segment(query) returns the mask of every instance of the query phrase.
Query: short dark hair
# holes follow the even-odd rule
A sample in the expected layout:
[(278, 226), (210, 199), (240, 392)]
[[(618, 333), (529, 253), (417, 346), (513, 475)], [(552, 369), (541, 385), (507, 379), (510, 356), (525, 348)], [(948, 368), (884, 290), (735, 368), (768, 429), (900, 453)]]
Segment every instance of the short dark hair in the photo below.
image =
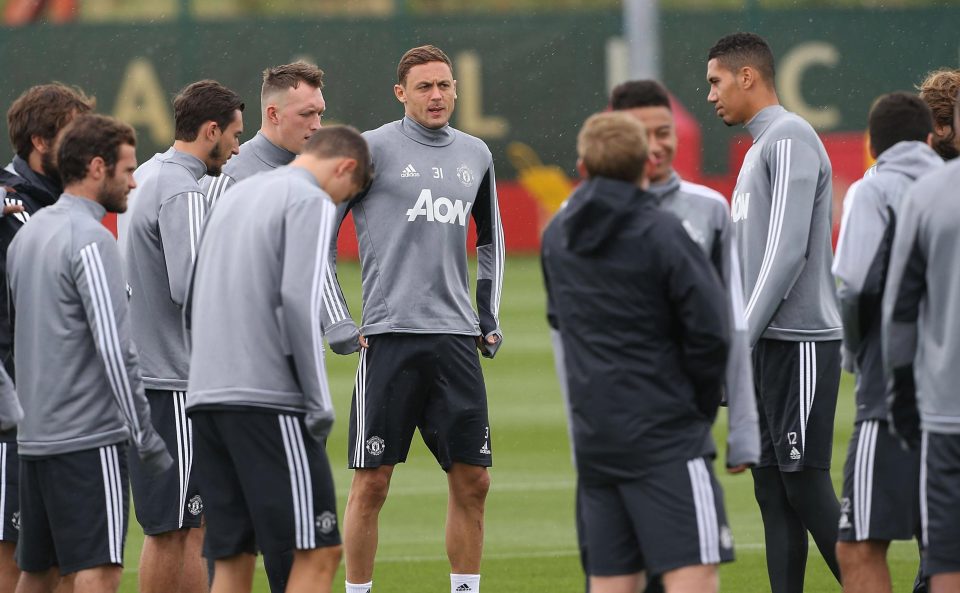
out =
[(59, 131), (76, 115), (90, 112), (95, 106), (95, 99), (86, 95), (80, 88), (57, 82), (52, 83), (34, 86), (29, 88), (14, 101), (7, 113), (8, 130), (11, 143), (17, 155), (23, 159), (27, 159), (33, 150), (32, 137), (39, 136), (52, 145)]
[(56, 148), (59, 173), (64, 186), (82, 180), (86, 177), (89, 164), (96, 157), (101, 156), (112, 176), (119, 158), (119, 150), (122, 145), (136, 146), (136, 136), (132, 127), (112, 117), (95, 114), (84, 114), (76, 117), (63, 132), (58, 140)]
[(356, 159), (358, 164), (354, 172), (354, 180), (361, 188), (365, 188), (370, 183), (373, 173), (373, 166), (369, 148), (364, 138), (355, 127), (344, 125), (323, 126), (309, 138), (304, 147), (303, 153), (308, 153), (320, 158), (330, 158), (343, 157)]
[(450, 69), (452, 74), (453, 69), (451, 60), (442, 50), (432, 45), (425, 45), (410, 49), (403, 55), (398, 65), (397, 72), (397, 80), (400, 85), (405, 85), (407, 76), (410, 70), (415, 66), (433, 62), (444, 62)]
[(736, 71), (743, 67), (748, 66), (755, 68), (768, 83), (773, 85), (775, 77), (775, 63), (772, 51), (766, 41), (756, 33), (738, 32), (726, 36), (717, 41), (708, 53), (708, 60), (715, 59), (726, 68), (732, 71)]
[(901, 141), (919, 141), (924, 142), (933, 131), (933, 120), (930, 108), (918, 96), (904, 92), (895, 92), (882, 95), (875, 100), (871, 107), (868, 118), (869, 139), (872, 150), (878, 156), (891, 147)]
[(262, 74), (261, 101), (271, 93), (297, 87), (303, 82), (315, 88), (322, 89), (324, 72), (317, 66), (302, 60), (298, 60), (292, 63), (265, 69)]
[(173, 100), (175, 120), (175, 139), (190, 142), (196, 140), (201, 126), (211, 120), (224, 130), (233, 120), (235, 111), (244, 111), (244, 104), (238, 94), (214, 80), (202, 80), (186, 86)]
[(636, 80), (624, 82), (616, 86), (611, 93), (610, 100), (610, 107), (614, 110), (621, 110), (648, 107), (665, 107), (671, 110), (670, 98), (667, 89), (660, 83), (654, 80)]
[(639, 120), (627, 114), (618, 112), (606, 112), (592, 115), (584, 123), (577, 137), (577, 151), (583, 165), (591, 177), (604, 177), (634, 183), (640, 179), (643, 174), (647, 160), (648, 149), (646, 128)]

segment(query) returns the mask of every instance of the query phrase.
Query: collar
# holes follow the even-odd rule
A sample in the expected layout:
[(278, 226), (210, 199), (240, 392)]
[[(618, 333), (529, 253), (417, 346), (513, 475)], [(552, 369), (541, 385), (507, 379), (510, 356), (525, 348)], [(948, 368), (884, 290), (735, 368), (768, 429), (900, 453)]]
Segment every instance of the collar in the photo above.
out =
[(14, 172), (19, 176), (27, 181), (31, 185), (49, 194), (51, 204), (62, 193), (62, 189), (57, 182), (50, 178), (31, 169), (28, 163), (17, 155), (15, 155), (12, 162)]
[(250, 147), (259, 159), (271, 167), (275, 168), (287, 165), (296, 157), (296, 154), (271, 142), (263, 133), (259, 132), (249, 141)]
[(189, 171), (198, 182), (207, 174), (207, 167), (205, 163), (198, 158), (188, 153), (174, 149), (172, 149), (172, 152), (168, 150), (165, 156), (169, 153), (167, 161), (181, 165)]
[(441, 128), (437, 129), (430, 129), (423, 126), (411, 118), (406, 116), (399, 123), (400, 132), (409, 138), (421, 144), (434, 147), (442, 147), (451, 144), (455, 138), (454, 130), (448, 124)]
[(662, 202), (665, 197), (680, 189), (681, 180), (678, 174), (673, 170), (668, 178), (668, 179), (662, 182), (654, 184), (650, 184), (648, 191), (655, 196), (658, 202)]
[(102, 220), (106, 214), (106, 210), (99, 202), (67, 193), (63, 193), (57, 203), (70, 207), (75, 207), (85, 211), (98, 221)]
[(745, 126), (753, 138), (755, 143), (769, 125), (776, 119), (787, 112), (785, 108), (778, 104), (766, 107), (759, 111)]
[(297, 166), (289, 165), (285, 167), (291, 171), (291, 174), (295, 175), (309, 182), (311, 185), (323, 190), (318, 180), (312, 173), (302, 166)]

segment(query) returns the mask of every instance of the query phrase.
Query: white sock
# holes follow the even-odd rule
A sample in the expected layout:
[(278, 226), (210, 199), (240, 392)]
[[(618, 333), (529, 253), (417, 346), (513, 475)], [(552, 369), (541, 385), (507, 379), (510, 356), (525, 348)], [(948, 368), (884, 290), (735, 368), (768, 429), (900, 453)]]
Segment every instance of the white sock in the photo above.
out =
[(360, 584), (353, 584), (349, 582), (345, 581), (345, 585), (346, 593), (370, 593), (372, 588), (372, 581), (366, 583)]
[(479, 585), (480, 581), (480, 574), (450, 574), (451, 586), (451, 593), (479, 593), (480, 589)]

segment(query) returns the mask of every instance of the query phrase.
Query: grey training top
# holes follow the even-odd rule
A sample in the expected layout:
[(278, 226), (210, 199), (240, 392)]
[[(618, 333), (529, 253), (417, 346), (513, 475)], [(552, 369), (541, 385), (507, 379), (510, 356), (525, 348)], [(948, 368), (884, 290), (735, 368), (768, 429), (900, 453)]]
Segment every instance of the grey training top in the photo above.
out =
[(729, 408), (728, 423), (727, 458), (726, 463), (729, 467), (759, 463), (760, 441), (757, 407), (744, 307), (740, 266), (733, 241), (729, 207), (722, 195), (708, 187), (684, 181), (674, 172), (666, 182), (651, 185), (648, 190), (660, 200), (661, 207), (675, 214), (690, 237), (701, 247), (713, 264), (727, 290), (731, 315), (731, 338), (724, 385), (725, 398)]
[(207, 222), (185, 313), (192, 351), (188, 408), (219, 406), (251, 406), (284, 411), (307, 412), (307, 427), (325, 432), (334, 418), (324, 365), (323, 336), (320, 315), (323, 283), (335, 215), (334, 204), (309, 172), (299, 167), (288, 166), (244, 180), (225, 192)]
[(169, 156), (155, 157), (137, 169), (135, 179), (139, 187), (130, 216), (124, 256), (126, 274), (131, 290), (130, 304), (133, 336), (140, 352), (144, 384), (149, 389), (186, 391), (189, 372), (189, 359), (183, 335), (181, 311), (207, 208), (205, 199), (197, 182), (206, 172), (206, 165), (195, 156), (174, 150)]
[(106, 212), (102, 206), (90, 200), (64, 193), (57, 203), (36, 213), (17, 235), (8, 252), (8, 274), (15, 319), (15, 337), (17, 388), (25, 413), (18, 435), (20, 455), (39, 456), (62, 454), (114, 444), (132, 439), (139, 449), (163, 446), (152, 426), (127, 313), (127, 294), (119, 252), (114, 238), (100, 222)]
[[(370, 190), (338, 210), (341, 222), (348, 210), (352, 210), (359, 243), (362, 272), (363, 320), (360, 332), (366, 335), (389, 333), (484, 335), (500, 332), (498, 316), (504, 263), (504, 242), (496, 191), (492, 154), (481, 140), (448, 126), (433, 131), (406, 117), (366, 133), (376, 173)], [(338, 354), (358, 350), (357, 331), (335, 278), (335, 248), (331, 250), (331, 269), (324, 287), (322, 309), (329, 343)], [(466, 247), (469, 214), (477, 226), (477, 310), (471, 307)]]
[(295, 158), (295, 154), (274, 144), (265, 137), (262, 132), (258, 132), (255, 136), (240, 146), (239, 154), (231, 158), (223, 168), (223, 172), (219, 177), (206, 176), (199, 182), (208, 202), (208, 207), (212, 208), (227, 189), (236, 183), (258, 173), (269, 171), (288, 164)]
[(906, 191), (915, 180), (933, 169), (943, 165), (943, 160), (924, 142), (904, 141), (892, 146), (881, 154), (872, 172), (850, 187), (844, 199), (844, 210), (833, 270), (837, 280), (844, 330), (844, 348), (856, 358), (856, 422), (871, 419), (887, 420), (886, 393), (887, 384), (883, 369), (880, 336), (880, 305), (888, 262), (892, 231)]
[(762, 109), (746, 126), (755, 141), (743, 161), (731, 203), (736, 239), (742, 264), (747, 319), (751, 347), (761, 338), (791, 341), (841, 340), (842, 331), (833, 278), (830, 271), (832, 260), (832, 168), (823, 144), (811, 126), (803, 119), (778, 105)]
[(885, 369), (889, 377), (894, 369), (912, 366), (916, 383), (917, 401), (923, 430), (936, 433), (960, 434), (960, 399), (956, 396), (960, 381), (960, 276), (956, 271), (960, 256), (960, 209), (957, 202), (957, 189), (960, 185), (960, 161), (954, 160), (928, 174), (911, 186), (903, 200), (897, 224), (882, 310), (882, 343)]

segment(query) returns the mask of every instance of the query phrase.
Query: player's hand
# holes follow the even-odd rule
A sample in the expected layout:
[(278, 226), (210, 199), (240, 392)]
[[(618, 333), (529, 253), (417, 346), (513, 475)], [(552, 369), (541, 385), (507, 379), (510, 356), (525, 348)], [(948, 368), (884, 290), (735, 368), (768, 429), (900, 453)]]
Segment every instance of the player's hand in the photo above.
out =
[(324, 443), (330, 433), (334, 420), (334, 413), (330, 410), (307, 412), (304, 422), (309, 433), (316, 439)]
[(138, 449), (138, 456), (144, 468), (149, 475), (153, 476), (157, 476), (170, 469), (173, 465), (173, 460), (165, 444), (158, 434), (153, 430), (149, 430)]
[(359, 343), (361, 349), (365, 349), (369, 348), (369, 344), (367, 339), (361, 333), (358, 338)]
[(24, 212), (24, 206), (17, 204), (8, 204), (3, 206), (2, 212), (2, 216), (6, 216), (18, 213)]
[(739, 474), (744, 472), (751, 466), (748, 464), (742, 464), (730, 467), (727, 467), (727, 473), (732, 474)]
[(906, 366), (894, 370), (888, 386), (887, 408), (888, 412), (888, 421), (891, 434), (899, 439), (903, 448), (907, 450), (914, 449), (919, 445), (921, 438), (920, 418), (916, 398), (916, 389), (912, 366)]
[(502, 335), (492, 331), (487, 337), (480, 336), (476, 336), (477, 347), (483, 357), (492, 358), (494, 357), (502, 342)]

